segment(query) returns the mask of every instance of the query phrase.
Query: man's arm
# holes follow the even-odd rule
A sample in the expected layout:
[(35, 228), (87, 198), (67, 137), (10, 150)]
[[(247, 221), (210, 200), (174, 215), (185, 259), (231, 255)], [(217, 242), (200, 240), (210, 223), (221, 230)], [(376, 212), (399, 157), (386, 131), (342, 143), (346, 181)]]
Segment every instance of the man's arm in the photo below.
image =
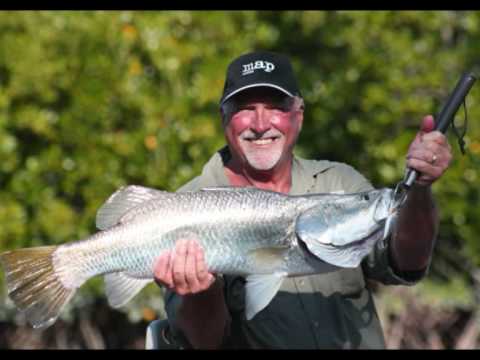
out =
[(225, 334), (228, 330), (227, 326), (231, 320), (225, 302), (223, 291), (223, 281), (217, 280), (210, 288), (200, 293), (183, 296), (181, 304), (178, 309), (177, 316), (177, 324), (180, 330), (185, 334), (193, 348), (200, 349), (216, 349), (220, 347), (223, 341)]
[(438, 211), (433, 198), (430, 186), (424, 186), (414, 185), (410, 191), (407, 200), (399, 214), (397, 222), (396, 230), (393, 236), (391, 246), (391, 253), (393, 260), (395, 269), (402, 271), (418, 271), (426, 269), (429, 264), (433, 250), (437, 234), (438, 226)]
[(221, 346), (230, 321), (229, 313), (224, 299), (223, 282), (208, 271), (205, 263), (203, 251), (196, 241), (187, 241), (181, 240), (176, 243), (175, 251), (167, 252), (160, 255), (156, 263), (154, 271), (156, 282), (160, 285), (164, 285), (182, 297), (176, 312), (176, 325), (187, 338), (190, 344), (195, 348), (215, 349)]
[(431, 184), (442, 176), (449, 166), (452, 156), (450, 147), (444, 135), (438, 131), (434, 131), (434, 121), (432, 116), (426, 116), (422, 122), (421, 130), (410, 146), (407, 158), (407, 166), (418, 171), (419, 176), (409, 192), (406, 202), (400, 211), (395, 232), (392, 238), (391, 253), (396, 269), (402, 271), (413, 271), (426, 269), (430, 261), (436, 239), (439, 221), (437, 208), (434, 201), (431, 189)]

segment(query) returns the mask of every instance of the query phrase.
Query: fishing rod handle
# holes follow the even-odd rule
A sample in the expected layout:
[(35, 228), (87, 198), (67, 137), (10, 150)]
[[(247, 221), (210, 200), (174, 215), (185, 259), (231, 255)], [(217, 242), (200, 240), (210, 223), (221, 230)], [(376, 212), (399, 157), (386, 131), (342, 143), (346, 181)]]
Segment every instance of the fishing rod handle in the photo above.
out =
[[(445, 134), (456, 113), (476, 80), (476, 77), (473, 72), (466, 72), (457, 83), (455, 88), (442, 108), (439, 114), (435, 120), (435, 126), (434, 130), (437, 130)], [(418, 171), (408, 168), (405, 178), (404, 185), (409, 188), (414, 182), (418, 175)]]

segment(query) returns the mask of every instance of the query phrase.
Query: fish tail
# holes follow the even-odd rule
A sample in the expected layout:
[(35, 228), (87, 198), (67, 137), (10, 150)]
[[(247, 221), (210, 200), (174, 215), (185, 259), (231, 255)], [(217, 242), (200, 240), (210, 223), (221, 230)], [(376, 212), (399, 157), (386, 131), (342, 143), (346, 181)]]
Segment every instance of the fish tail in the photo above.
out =
[(66, 288), (54, 266), (54, 253), (58, 246), (44, 246), (38, 247), (28, 248), (5, 252), (0, 255), (0, 262), (5, 270), (8, 294), (18, 309), (26, 314), (27, 320), (31, 323), (34, 328), (45, 328), (53, 324), (58, 317), (61, 310), (73, 296), (77, 287)]

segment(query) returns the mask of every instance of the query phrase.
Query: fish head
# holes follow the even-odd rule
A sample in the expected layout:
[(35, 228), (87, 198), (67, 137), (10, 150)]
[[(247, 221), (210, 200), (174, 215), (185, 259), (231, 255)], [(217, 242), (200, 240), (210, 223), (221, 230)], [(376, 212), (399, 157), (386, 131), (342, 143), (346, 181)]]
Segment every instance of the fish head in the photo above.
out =
[(376, 243), (385, 236), (385, 225), (392, 223), (391, 219), (395, 217), (393, 194), (392, 190), (386, 188), (357, 193), (322, 197), (318, 197), (318, 203), (299, 215), (296, 225), (296, 233), (299, 240), (303, 241), (310, 252), (325, 262), (342, 267), (357, 267), (361, 261), (373, 248)]
[(394, 190), (386, 188), (382, 190), (383, 195), (378, 205), (376, 213), (376, 217), (378, 222), (384, 222), (384, 230), (382, 240), (386, 239), (392, 232), (397, 220), (399, 211), (405, 201), (396, 197)]
[(374, 209), (374, 220), (378, 223), (384, 222), (391, 216), (396, 214), (397, 208), (394, 196), (394, 190), (387, 188), (383, 188), (385, 189), (374, 190), (368, 193), (369, 196), (374, 196), (375, 198), (374, 202), (372, 205)]

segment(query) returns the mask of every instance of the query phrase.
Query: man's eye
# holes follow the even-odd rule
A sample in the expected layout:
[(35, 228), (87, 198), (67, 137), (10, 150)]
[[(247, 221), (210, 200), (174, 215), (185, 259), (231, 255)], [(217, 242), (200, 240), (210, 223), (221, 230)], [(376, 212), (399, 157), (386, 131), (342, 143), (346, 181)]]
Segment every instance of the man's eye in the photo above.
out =
[(288, 110), (285, 106), (279, 105), (272, 105), (274, 106), (270, 106), (269, 109), (284, 112), (288, 111)]

